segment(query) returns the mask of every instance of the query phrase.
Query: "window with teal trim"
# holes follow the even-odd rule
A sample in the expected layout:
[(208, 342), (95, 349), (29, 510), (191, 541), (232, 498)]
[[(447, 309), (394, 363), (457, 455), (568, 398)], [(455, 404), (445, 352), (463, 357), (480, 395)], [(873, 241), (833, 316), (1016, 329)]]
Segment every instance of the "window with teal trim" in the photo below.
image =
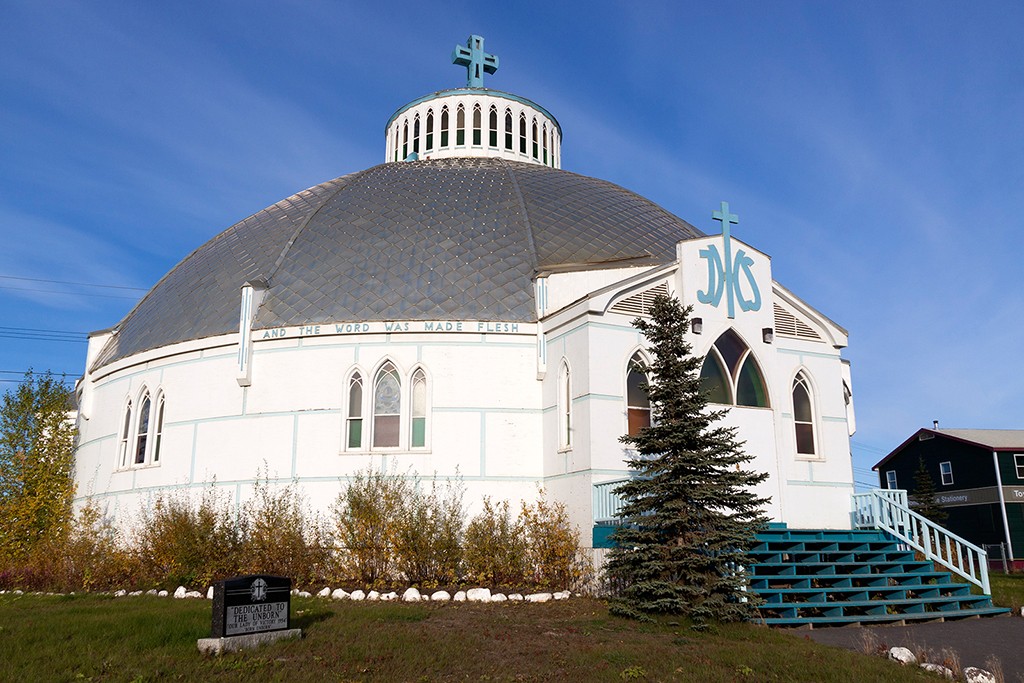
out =
[(427, 410), (427, 392), (426, 377), (423, 369), (417, 369), (412, 376), (411, 385), (411, 434), (410, 447), (415, 448), (423, 448), (426, 444)]
[(473, 113), (473, 146), (480, 146), (482, 143), (482, 117), (481, 110), (479, 105), (475, 105)]
[(447, 148), (449, 143), (449, 114), (447, 106), (442, 108), (440, 119), (441, 128), (440, 135), (440, 148)]
[(489, 146), (493, 148), (498, 148), (498, 116), (496, 108), (492, 106), (489, 113)]
[(542, 131), (543, 151), (543, 163), (546, 165), (548, 162), (548, 134), (547, 129), (545, 124)]
[(408, 155), (408, 142), (409, 128), (407, 120), (403, 122), (403, 136), (402, 153), (401, 158), (404, 160)]
[(706, 355), (701, 371), (702, 389), (708, 393), (708, 399), (710, 403), (748, 407), (769, 407), (769, 401), (763, 376), (751, 350), (733, 330), (729, 329), (720, 336)]
[(363, 405), (363, 381), (360, 373), (356, 372), (350, 380), (348, 396), (347, 439), (347, 448), (353, 450), (360, 450), (362, 446), (362, 431), (363, 421), (362, 417)]
[(418, 154), (420, 150), (420, 119), (418, 113), (414, 120), (413, 145), (413, 152)]
[(456, 119), (456, 146), (461, 146), (465, 145), (465, 112), (463, 106), (459, 105), (457, 110)]
[(428, 152), (433, 150), (433, 142), (434, 116), (432, 110), (428, 110), (426, 117), (426, 126), (425, 149)]
[(538, 125), (535, 119), (532, 124), (532, 155), (534, 159), (537, 159), (539, 155), (538, 134)]
[(505, 149), (509, 151), (513, 151), (513, 117), (510, 109), (507, 109), (505, 113)]
[(374, 384), (373, 419), (373, 448), (397, 448), (399, 444), (401, 416), (401, 383), (397, 370), (391, 362), (386, 362), (378, 372)]
[(521, 114), (520, 119), (520, 153), (525, 155), (527, 152), (527, 123), (525, 114)]

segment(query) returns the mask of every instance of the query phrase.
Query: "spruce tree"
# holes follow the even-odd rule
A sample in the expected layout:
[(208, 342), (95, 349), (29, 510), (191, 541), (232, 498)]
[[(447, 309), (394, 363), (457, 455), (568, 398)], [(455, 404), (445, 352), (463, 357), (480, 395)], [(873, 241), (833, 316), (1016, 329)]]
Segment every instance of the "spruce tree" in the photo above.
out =
[(757, 497), (751, 489), (769, 476), (741, 469), (753, 458), (742, 451), (735, 429), (715, 425), (727, 411), (709, 409), (699, 373), (704, 358), (693, 356), (685, 337), (692, 307), (682, 308), (677, 300), (661, 295), (654, 300), (648, 319), (636, 319), (632, 324), (649, 340), (653, 363), (644, 369), (649, 382), (642, 386), (651, 400), (653, 425), (620, 440), (634, 448), (638, 454), (627, 462), (635, 475), (615, 491), (625, 501), (622, 513), (624, 523), (612, 534), (613, 547), (607, 567), (609, 578), (625, 588), (612, 607), (613, 613), (649, 621), (651, 614), (677, 614), (691, 617), (695, 629), (706, 628), (710, 622), (736, 621), (751, 617), (757, 596), (743, 591), (745, 553), (754, 543), (754, 535), (769, 521), (761, 508), (769, 500)]
[(919, 466), (914, 475), (914, 490), (909, 496), (910, 507), (919, 514), (937, 524), (944, 522), (948, 517), (947, 511), (938, 504), (937, 491), (934, 483), (926, 468), (923, 458), (919, 458)]

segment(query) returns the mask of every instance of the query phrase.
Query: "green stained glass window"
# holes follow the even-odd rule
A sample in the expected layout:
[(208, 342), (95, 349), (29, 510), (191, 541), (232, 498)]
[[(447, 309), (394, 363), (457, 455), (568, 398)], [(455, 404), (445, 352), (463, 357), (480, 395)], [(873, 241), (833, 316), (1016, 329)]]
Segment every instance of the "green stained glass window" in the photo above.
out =
[(352, 378), (350, 382), (349, 398), (348, 421), (347, 419), (348, 431), (347, 448), (352, 449), (360, 449), (362, 446), (362, 402), (363, 392), (362, 379), (360, 374), (356, 373)]
[(411, 447), (420, 448), (425, 446), (426, 420), (426, 380), (424, 370), (418, 369), (414, 374), (412, 380), (412, 420)]
[(748, 354), (741, 368), (737, 384), (737, 406), (768, 407), (767, 396), (763, 380), (752, 354)]
[(702, 391), (708, 392), (708, 402), (718, 404), (731, 404), (729, 393), (727, 376), (717, 356), (712, 352), (707, 354), (701, 370), (701, 385)]
[(512, 115), (510, 110), (506, 110), (505, 117), (505, 149), (511, 151), (513, 148), (513, 122)]

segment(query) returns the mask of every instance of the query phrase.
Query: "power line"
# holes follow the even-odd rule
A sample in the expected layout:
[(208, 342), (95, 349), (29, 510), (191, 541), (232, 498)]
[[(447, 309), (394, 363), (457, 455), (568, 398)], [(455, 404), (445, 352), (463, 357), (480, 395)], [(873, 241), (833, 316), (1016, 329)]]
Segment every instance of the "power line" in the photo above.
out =
[(26, 375), (26, 374), (35, 376), (36, 375), (45, 375), (49, 374), (55, 376), (67, 375), (71, 375), (73, 373), (60, 373), (52, 372), (20, 371), (0, 370), (0, 374), (11, 374)]
[(46, 293), (60, 294), (72, 296), (82, 296), (100, 298), (111, 298), (137, 300), (139, 297), (134, 297), (111, 295), (107, 295), (76, 292), (65, 292), (53, 290), (16, 287), (0, 285), (0, 289), (4, 289), (18, 291), (39, 292)]
[(0, 275), (0, 279), (8, 279), (24, 281), (38, 282), (58, 284), (116, 289), (143, 291), (149, 291), (145, 288), (125, 286), (120, 286), (62, 281), (14, 276)]

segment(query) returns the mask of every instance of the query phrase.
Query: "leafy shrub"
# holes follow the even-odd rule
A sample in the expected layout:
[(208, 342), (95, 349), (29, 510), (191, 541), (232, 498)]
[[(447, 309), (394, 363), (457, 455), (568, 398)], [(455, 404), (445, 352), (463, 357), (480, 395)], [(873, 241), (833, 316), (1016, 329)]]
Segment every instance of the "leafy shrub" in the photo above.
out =
[(370, 469), (357, 472), (333, 505), (333, 517), (335, 537), (340, 547), (340, 570), (342, 575), (369, 584), (391, 578), (405, 504), (412, 492), (408, 482), (396, 475)]
[(454, 583), (461, 577), (462, 571), (464, 516), (461, 487), (448, 483), (443, 494), (438, 491), (438, 484), (434, 479), (429, 493), (424, 492), (419, 484), (405, 488), (395, 543), (396, 559), (396, 569), (412, 584), (429, 584)]
[(471, 520), (465, 534), (465, 562), (469, 581), (478, 583), (502, 585), (520, 585), (526, 580), (527, 544), (522, 524), (519, 520), (512, 520), (509, 503), (505, 500), (495, 506), (487, 496), (483, 499), (483, 511)]
[(539, 586), (565, 589), (577, 587), (591, 578), (592, 566), (582, 555), (579, 543), (579, 531), (571, 526), (564, 502), (548, 501), (542, 488), (539, 497), (533, 505), (523, 504), (520, 516), (519, 525), (524, 536), (526, 552), (526, 565), (529, 569), (528, 581)]

